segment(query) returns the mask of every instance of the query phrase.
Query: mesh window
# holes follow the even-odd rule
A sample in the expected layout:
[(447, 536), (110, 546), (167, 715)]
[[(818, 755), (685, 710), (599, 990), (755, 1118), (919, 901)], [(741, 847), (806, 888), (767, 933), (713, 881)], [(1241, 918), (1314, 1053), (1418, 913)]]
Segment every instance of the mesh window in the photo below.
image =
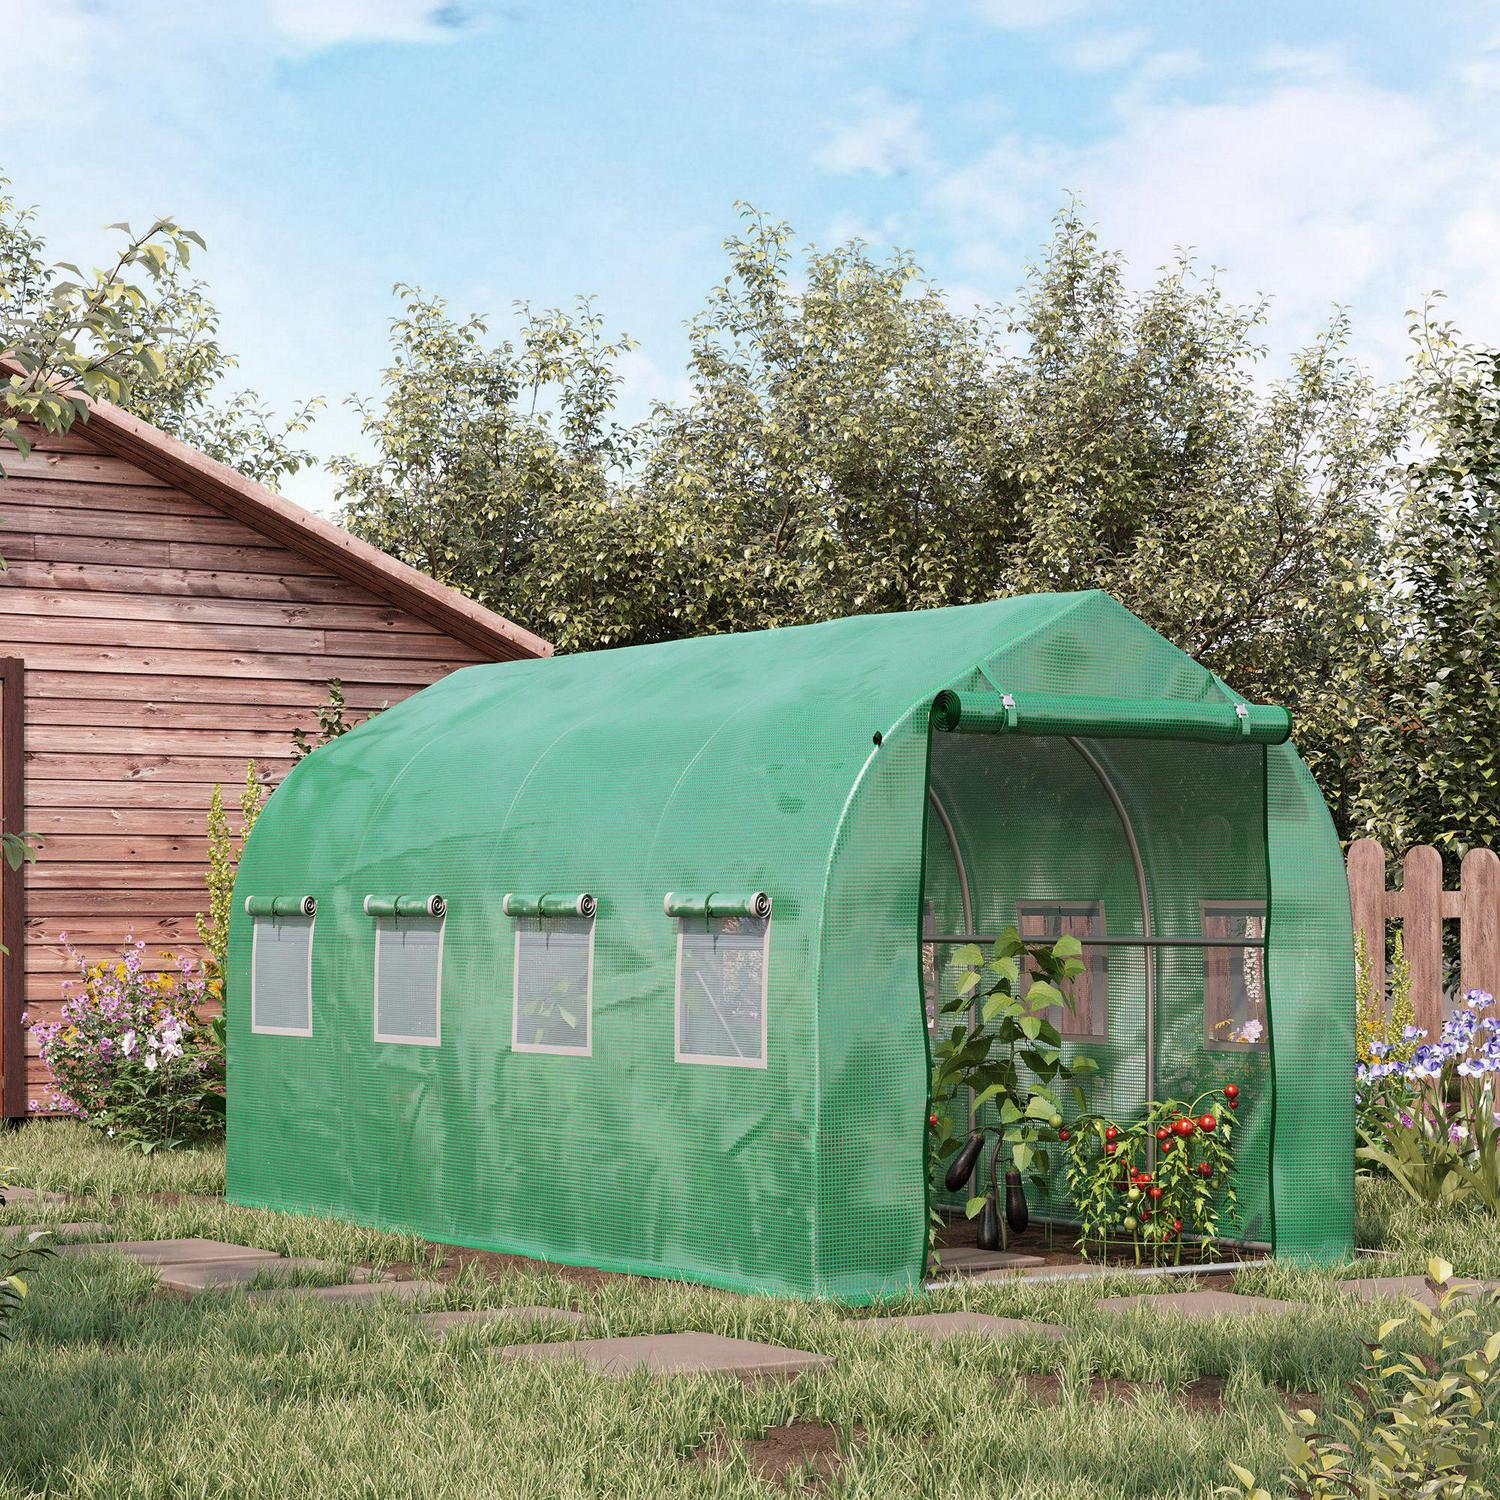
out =
[[(1050, 1006), (1042, 1013), (1064, 1038), (1102, 1038), (1107, 1036), (1108, 952), (1102, 947), (1085, 947), (1081, 956), (1085, 971), (1076, 977), (1071, 986), (1072, 1007)], [(1018, 929), (1022, 937), (1033, 943), (1067, 934), (1081, 939), (1106, 935), (1104, 908), (1102, 902), (1019, 902), (1017, 908)]]
[(594, 919), (584, 917), (526, 918), (517, 919), (513, 997), (513, 1047), (519, 1051), (585, 1053), (591, 1053), (591, 1002)]
[(736, 1066), (765, 1067), (766, 971), (770, 919), (739, 916), (679, 919), (678, 973), (676, 991), (678, 1060), (708, 1062)]
[(256, 916), (253, 923), (252, 1004), (252, 1031), (264, 1033), (311, 1036), (311, 947), (314, 918), (299, 916), (269, 917)]
[[(1265, 1049), (1266, 1043), (1266, 990), (1264, 972), (1264, 948), (1219, 946), (1204, 949), (1204, 1004), (1206, 1041), (1216, 1047)], [(1202, 930), (1205, 938), (1265, 938), (1265, 906), (1263, 902), (1202, 902)]]
[(375, 1031), (377, 1041), (437, 1046), (440, 1040), (441, 974), (444, 918), (434, 917), (378, 918), (376, 932)]

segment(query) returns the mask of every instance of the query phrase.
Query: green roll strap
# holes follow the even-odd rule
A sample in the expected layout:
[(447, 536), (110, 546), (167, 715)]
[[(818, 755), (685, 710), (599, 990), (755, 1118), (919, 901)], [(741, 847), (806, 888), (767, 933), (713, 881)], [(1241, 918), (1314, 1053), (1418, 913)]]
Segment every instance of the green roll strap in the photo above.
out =
[(316, 897), (310, 896), (248, 896), (244, 903), (246, 912), (252, 916), (272, 917), (277, 916), (315, 916)]
[(711, 892), (705, 893), (668, 892), (664, 899), (664, 911), (670, 917), (704, 917), (743, 916), (761, 919), (768, 918), (771, 912), (771, 897), (763, 891), (740, 893)]
[(597, 914), (597, 900), (591, 893), (547, 893), (532, 895), (510, 892), (503, 897), (502, 909), (506, 915), (513, 917), (573, 917), (592, 918)]
[(445, 899), (440, 893), (427, 896), (416, 896), (378, 897), (370, 894), (364, 898), (363, 907), (366, 914), (374, 917), (395, 918), (428, 917), (442, 918), (446, 913), (448, 907)]
[(1015, 693), (958, 693), (947, 689), (935, 697), (931, 714), (934, 728), (947, 732), (1093, 738), (1164, 739), (1223, 744), (1280, 744), (1289, 740), (1291, 717), (1284, 707), (1232, 702), (1201, 703), (1172, 700), (1142, 700), (1033, 692)]

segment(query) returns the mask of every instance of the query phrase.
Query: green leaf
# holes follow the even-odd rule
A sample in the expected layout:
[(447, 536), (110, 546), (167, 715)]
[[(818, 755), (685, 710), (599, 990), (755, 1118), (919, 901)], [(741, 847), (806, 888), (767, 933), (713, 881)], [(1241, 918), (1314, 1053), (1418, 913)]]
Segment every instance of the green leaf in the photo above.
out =
[(966, 1217), (972, 1220), (981, 1213), (987, 1200), (988, 1195), (979, 1195), (968, 1199), (965, 1209)]
[(978, 967), (984, 963), (984, 954), (978, 946), (973, 944), (966, 944), (959, 947), (953, 954), (950, 961), (951, 965), (959, 967)]

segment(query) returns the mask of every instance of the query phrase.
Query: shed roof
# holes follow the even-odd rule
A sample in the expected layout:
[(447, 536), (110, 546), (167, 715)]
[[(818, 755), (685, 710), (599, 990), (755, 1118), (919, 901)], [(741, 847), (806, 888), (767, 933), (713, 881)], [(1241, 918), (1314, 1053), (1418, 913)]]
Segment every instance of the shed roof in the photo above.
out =
[[(550, 656), (553, 648), (547, 640), (364, 542), (329, 521), (292, 502), (109, 402), (90, 400), (86, 420), (78, 430), (104, 452), (129, 461), (339, 575), (357, 583), (440, 630), (502, 661)], [(0, 360), (0, 370), (12, 372), (18, 367)]]

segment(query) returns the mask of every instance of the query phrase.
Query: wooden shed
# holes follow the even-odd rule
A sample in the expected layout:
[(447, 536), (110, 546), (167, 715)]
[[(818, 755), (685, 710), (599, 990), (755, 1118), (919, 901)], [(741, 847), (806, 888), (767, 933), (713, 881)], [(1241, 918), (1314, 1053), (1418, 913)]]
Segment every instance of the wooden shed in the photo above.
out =
[(197, 949), (195, 914), (206, 908), (206, 814), (214, 782), (223, 784), (233, 815), (249, 759), (275, 777), (290, 763), (294, 727), (313, 728), (332, 679), (341, 679), (353, 718), (398, 700), (465, 664), (549, 655), (549, 643), (111, 405), (100, 403), (62, 439), (39, 434), (30, 457), (6, 450), (0, 490), (0, 681), (0, 811), (6, 829), (41, 835), (46, 845), (36, 865), (0, 876), (0, 938), (11, 951), (0, 963), (0, 1117), (48, 1107), (46, 1072), (27, 1040), (26, 1024), (56, 1016), (69, 968), (59, 935), (87, 953), (111, 951), (131, 932), (155, 951)]

